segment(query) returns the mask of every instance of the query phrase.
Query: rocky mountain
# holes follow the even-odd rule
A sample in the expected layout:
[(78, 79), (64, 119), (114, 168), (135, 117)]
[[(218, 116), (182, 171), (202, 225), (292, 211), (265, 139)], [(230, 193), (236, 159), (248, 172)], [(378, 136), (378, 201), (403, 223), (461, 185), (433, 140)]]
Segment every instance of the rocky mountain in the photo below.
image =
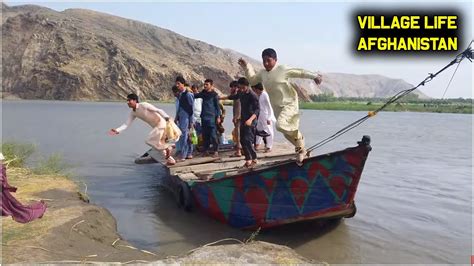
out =
[[(2, 76), (3, 96), (27, 99), (90, 100), (115, 100), (124, 99), (128, 93), (135, 92), (145, 99), (164, 100), (172, 98), (170, 90), (177, 75), (183, 75), (190, 83), (201, 83), (206, 78), (214, 79), (217, 87), (227, 92), (228, 82), (242, 74), (236, 62), (241, 56), (259, 68), (260, 62), (232, 50), (220, 48), (198, 40), (191, 39), (174, 32), (145, 23), (93, 11), (80, 9), (70, 9), (60, 12), (34, 5), (8, 6), (2, 3), (2, 31), (3, 53)], [(294, 80), (300, 88), (302, 97), (329, 91), (333, 91), (335, 96), (389, 96), (394, 91), (410, 85), (403, 81), (374, 75), (360, 76), (345, 74), (327, 74), (321, 87), (316, 86), (313, 82)]]
[[(313, 82), (306, 80), (295, 79), (293, 82), (298, 86), (304, 89), (307, 95), (311, 95), (325, 93), (330, 93), (337, 97), (370, 97), (379, 98), (388, 97), (393, 95), (400, 91), (412, 88), (414, 86), (401, 79), (394, 79), (379, 75), (360, 75), (341, 73), (324, 73), (324, 79), (320, 86), (318, 86)], [(419, 98), (424, 99), (431, 98), (419, 91), (413, 91)]]

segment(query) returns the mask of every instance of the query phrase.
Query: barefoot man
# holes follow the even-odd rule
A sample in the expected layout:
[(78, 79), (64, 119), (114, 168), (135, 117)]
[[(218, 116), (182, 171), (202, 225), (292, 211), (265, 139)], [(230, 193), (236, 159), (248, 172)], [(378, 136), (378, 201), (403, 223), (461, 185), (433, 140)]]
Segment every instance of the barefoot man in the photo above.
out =
[(144, 102), (140, 103), (137, 95), (132, 93), (127, 96), (127, 104), (132, 110), (127, 121), (122, 125), (115, 129), (111, 129), (109, 132), (110, 135), (116, 135), (128, 128), (137, 117), (150, 125), (154, 129), (149, 134), (146, 143), (155, 149), (163, 151), (167, 159), (168, 164), (174, 164), (175, 160), (170, 156), (171, 148), (171, 144), (166, 143), (166, 137), (164, 133), (165, 132), (166, 124), (170, 117), (162, 110), (149, 103)]

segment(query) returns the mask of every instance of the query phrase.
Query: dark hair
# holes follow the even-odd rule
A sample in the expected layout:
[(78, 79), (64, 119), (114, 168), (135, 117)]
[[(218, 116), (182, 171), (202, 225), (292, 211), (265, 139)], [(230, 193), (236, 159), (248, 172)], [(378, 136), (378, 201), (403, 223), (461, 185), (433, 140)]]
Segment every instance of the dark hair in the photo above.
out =
[(263, 91), (264, 89), (263, 85), (261, 84), (263, 83), (258, 83), (253, 86), (251, 87), (255, 89), (256, 89), (260, 91)]
[(175, 85), (173, 85), (172, 88), (172, 92), (175, 93), (179, 92), (179, 88)]
[(268, 48), (262, 51), (262, 59), (265, 56), (271, 57), (272, 58), (276, 60), (277, 60), (277, 54), (275, 50), (271, 48)]
[(211, 83), (209, 84), (213, 85), (213, 80), (211, 79), (207, 79), (203, 82), (206, 83)]
[(191, 87), (191, 89), (198, 89), (199, 87), (195, 84), (194, 83)]
[(235, 81), (230, 82), (229, 87), (233, 88), (231, 87), (237, 87), (238, 86), (238, 82), (234, 80)]
[(238, 82), (239, 85), (249, 86), (249, 82), (246, 78), (242, 77), (240, 78), (239, 78), (237, 82)]
[(139, 100), (139, 99), (137, 95), (133, 93), (132, 93), (127, 96), (127, 100), (135, 100), (138, 104)]
[(176, 78), (175, 82), (179, 82), (183, 84), (183, 85), (187, 83), (186, 82), (184, 78), (185, 77), (180, 76), (176, 77)]

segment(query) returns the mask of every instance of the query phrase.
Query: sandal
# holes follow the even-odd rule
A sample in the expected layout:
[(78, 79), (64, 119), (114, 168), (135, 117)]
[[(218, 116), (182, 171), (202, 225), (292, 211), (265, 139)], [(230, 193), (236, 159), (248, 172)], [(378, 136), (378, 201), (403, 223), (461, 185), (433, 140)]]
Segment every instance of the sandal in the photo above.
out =
[(247, 160), (243, 166), (245, 168), (251, 168), (249, 167), (253, 164), (252, 163), (248, 163)]

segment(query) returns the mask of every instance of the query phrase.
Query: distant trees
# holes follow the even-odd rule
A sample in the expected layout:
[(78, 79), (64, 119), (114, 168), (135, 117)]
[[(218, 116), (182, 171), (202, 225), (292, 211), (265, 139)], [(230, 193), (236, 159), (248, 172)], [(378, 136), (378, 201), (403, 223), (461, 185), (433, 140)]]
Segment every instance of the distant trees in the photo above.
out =
[[(401, 98), (397, 102), (404, 104), (422, 104), (426, 106), (445, 105), (455, 104), (472, 105), (474, 99), (466, 98), (434, 99), (421, 99), (417, 94), (411, 93)], [(390, 97), (382, 98), (384, 97), (335, 97), (332, 92), (325, 92), (320, 94), (314, 95), (310, 95), (311, 100), (314, 102), (353, 102), (364, 103), (367, 105), (371, 105), (379, 103), (383, 103), (387, 101)]]
[(311, 100), (315, 102), (333, 102), (337, 100), (340, 100), (340, 98), (336, 98), (332, 92), (327, 92), (329, 93), (324, 92), (326, 93), (323, 93), (315, 95), (310, 95)]

